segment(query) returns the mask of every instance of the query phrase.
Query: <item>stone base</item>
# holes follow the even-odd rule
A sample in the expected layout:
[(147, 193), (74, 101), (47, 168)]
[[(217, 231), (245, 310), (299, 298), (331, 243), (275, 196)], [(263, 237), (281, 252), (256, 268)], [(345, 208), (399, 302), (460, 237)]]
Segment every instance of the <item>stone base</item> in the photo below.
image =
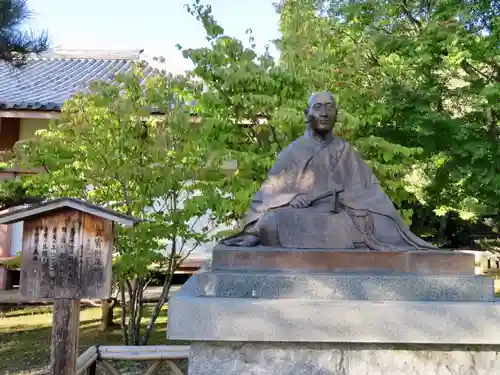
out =
[(399, 301), (463, 301), (494, 301), (494, 283), (492, 278), (481, 276), (433, 276), (399, 275), (324, 274), (254, 273), (201, 272), (195, 276), (197, 283), (197, 295), (201, 297), (246, 298), (276, 299), (287, 298), (295, 298), (321, 300)]
[(172, 339), (197, 341), (256, 342), (365, 343), (444, 344), (500, 344), (500, 303), (484, 301), (466, 302), (433, 301), (363, 300), (319, 299), (306, 296), (287, 298), (227, 298), (200, 296), (198, 275), (191, 277), (169, 302), (168, 338)]
[(328, 375), (492, 375), (500, 373), (500, 346), (427, 345), (423, 346), (407, 345), (341, 344), (305, 344), (289, 343), (285, 344), (253, 343), (240, 344), (206, 343), (197, 343), (192, 345), (189, 360), (189, 375)]
[(217, 246), (214, 251), (211, 271), (201, 271), (191, 278), (169, 302), (168, 337), (175, 340), (188, 340), (192, 342), (189, 364), (189, 375), (406, 375), (490, 375), (500, 373), (500, 304), (494, 301), (493, 280), (474, 276), (474, 259), (473, 255), (445, 251), (393, 252), (305, 250), (301, 249), (232, 248)]
[(474, 275), (475, 270), (474, 255), (450, 250), (400, 251), (396, 251), (342, 250), (308, 249), (272, 248), (259, 246), (253, 247), (233, 247), (222, 245), (216, 245), (213, 250), (212, 271), (219, 271), (282, 272), (329, 273), (347, 272), (352, 273), (386, 274), (395, 273), (408, 273), (422, 275)]

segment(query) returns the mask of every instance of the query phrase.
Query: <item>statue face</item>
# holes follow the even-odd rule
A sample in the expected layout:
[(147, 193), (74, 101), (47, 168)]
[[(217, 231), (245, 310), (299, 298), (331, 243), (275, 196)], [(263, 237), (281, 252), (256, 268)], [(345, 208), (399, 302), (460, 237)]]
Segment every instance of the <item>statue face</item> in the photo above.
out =
[(307, 119), (310, 129), (316, 133), (321, 134), (325, 134), (332, 131), (337, 118), (337, 108), (332, 94), (327, 92), (312, 94), (308, 104)]

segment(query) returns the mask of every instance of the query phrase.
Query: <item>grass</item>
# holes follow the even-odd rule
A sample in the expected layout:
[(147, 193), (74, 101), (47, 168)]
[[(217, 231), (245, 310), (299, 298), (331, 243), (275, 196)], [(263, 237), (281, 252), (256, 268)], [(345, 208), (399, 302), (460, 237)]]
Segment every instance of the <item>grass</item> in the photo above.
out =
[[(43, 374), (42, 369), (49, 364), (52, 317), (52, 310), (51, 306), (30, 307), (18, 308), (6, 312), (6, 317), (0, 319), (0, 374)], [(80, 316), (80, 334), (79, 345), (80, 353), (84, 352), (89, 346), (97, 344), (108, 345), (123, 345), (121, 327), (111, 331), (100, 332), (99, 328), (100, 322), (100, 308), (91, 307), (82, 309)], [(168, 342), (166, 336), (167, 308), (165, 305), (157, 321), (149, 343), (152, 345), (185, 344), (177, 342)], [(153, 305), (147, 304), (144, 311), (143, 328), (147, 324)], [(119, 322), (120, 316), (120, 308), (115, 308), (115, 322)]]

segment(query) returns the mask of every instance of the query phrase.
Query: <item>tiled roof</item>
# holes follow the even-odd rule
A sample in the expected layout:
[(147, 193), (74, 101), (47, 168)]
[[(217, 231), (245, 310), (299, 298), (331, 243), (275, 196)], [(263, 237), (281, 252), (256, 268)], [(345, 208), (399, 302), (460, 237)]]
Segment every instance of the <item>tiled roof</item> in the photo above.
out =
[(4, 63), (0, 63), (0, 109), (35, 110), (60, 110), (63, 103), (75, 94), (88, 88), (93, 81), (100, 80), (111, 82), (116, 74), (129, 71), (136, 59), (124, 58), (62, 58), (30, 58), (25, 66), (18, 68), (13, 67)]

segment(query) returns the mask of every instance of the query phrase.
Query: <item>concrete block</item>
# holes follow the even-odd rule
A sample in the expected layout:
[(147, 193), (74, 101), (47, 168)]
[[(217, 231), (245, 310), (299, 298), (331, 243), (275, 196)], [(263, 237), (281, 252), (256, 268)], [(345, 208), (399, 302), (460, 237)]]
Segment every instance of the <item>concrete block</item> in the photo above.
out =
[(370, 275), (348, 274), (298, 274), (204, 272), (197, 274), (197, 296), (233, 298), (294, 298), (332, 300), (361, 300), (384, 301), (398, 300), (417, 301), (494, 301), (493, 279), (488, 277), (474, 276), (434, 276), (404, 275)]

